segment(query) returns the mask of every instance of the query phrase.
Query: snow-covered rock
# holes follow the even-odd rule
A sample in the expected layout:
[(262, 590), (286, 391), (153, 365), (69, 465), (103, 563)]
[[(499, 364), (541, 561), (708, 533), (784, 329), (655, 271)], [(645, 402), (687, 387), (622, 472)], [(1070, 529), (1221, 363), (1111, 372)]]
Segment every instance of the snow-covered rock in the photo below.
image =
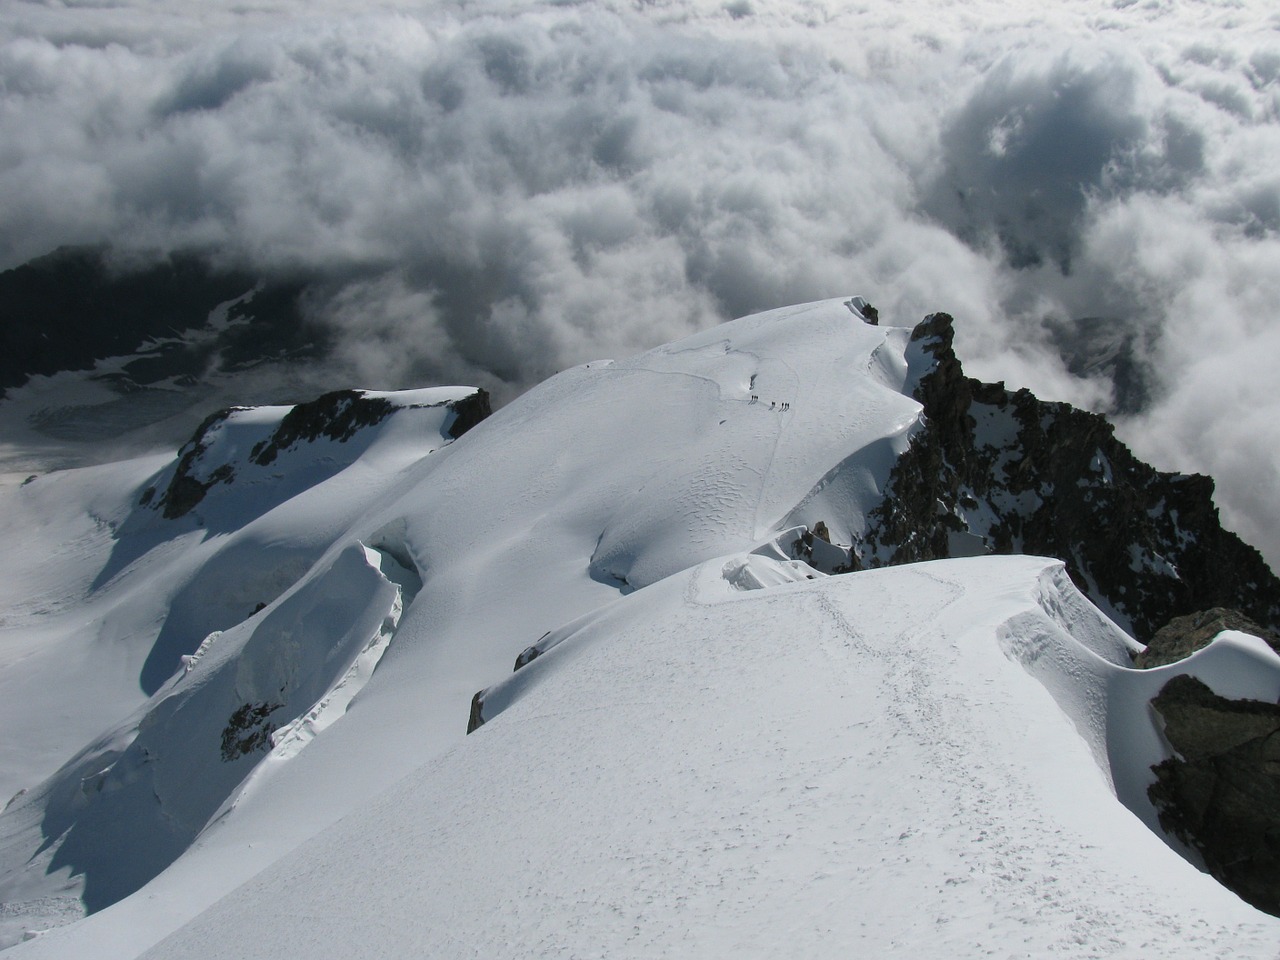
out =
[(1027, 390), (1012, 391), (965, 377), (952, 347), (954, 321), (946, 314), (934, 314), (915, 328), (908, 354), (919, 375), (912, 392), (924, 405), (923, 427), (914, 433), (910, 449), (895, 465), (884, 500), (875, 507), (858, 552), (861, 564), (871, 566), (986, 553), (1026, 553), (1061, 557), (1078, 586), (1144, 642), (1171, 619), (1220, 605), (1241, 610), (1265, 627), (1280, 628), (1280, 583), (1257, 551), (1220, 525), (1210, 477), (1159, 472), (1136, 458), (1116, 437), (1106, 418), (1059, 403), (1043, 403)]
[[(31, 788), (107, 727), (114, 727), (157, 691), (212, 632), (234, 628), (293, 587), (375, 497), (395, 483), (400, 472), (452, 443), (459, 421), (458, 407), (482, 400), (472, 388), (436, 388), (386, 396), (396, 411), (345, 444), (327, 438), (294, 444), (271, 465), (261, 467), (246, 460), (253, 445), (274, 435), (291, 407), (237, 411), (225, 417), (208, 454), (236, 474), (235, 483), (221, 485), (196, 509), (173, 521), (139, 502), (173, 475), (182, 458), (154, 458), (58, 472), (0, 484), (0, 530), (7, 547), (0, 555), (0, 727), (0, 786), (6, 798), (21, 788)], [(239, 440), (248, 444), (238, 456), (232, 448)]]
[[(1166, 843), (1146, 790), (1170, 750), (1147, 704), (1176, 671), (1194, 674), (1225, 698), (1280, 696), (1280, 656), (1226, 636), (1179, 664), (1137, 671), (1130, 660), (1140, 646), (1083, 595), (1059, 560), (981, 557), (825, 576), (850, 566), (903, 558), (878, 525), (909, 453), (938, 418), (918, 396), (946, 366), (913, 327), (872, 324), (857, 298), (806, 304), (741, 319), (624, 361), (586, 363), (549, 380), (454, 440), (463, 388), (428, 396), (384, 395), (329, 395), (291, 420), (283, 409), (239, 410), (209, 421), (177, 460), (141, 471), (84, 557), (88, 593), (41, 618), (66, 658), (92, 646), (111, 622), (151, 696), (0, 815), (0, 879), (12, 936), (65, 919), (71, 897), (104, 910), (14, 948), (17, 957), (168, 956), (602, 955), (827, 953), (1042, 953), (1143, 955), (1269, 955), (1280, 923), (1243, 904)], [(943, 527), (951, 553), (987, 552), (986, 530), (951, 530), (931, 509), (917, 527), (923, 541)], [(204, 490), (185, 510), (168, 510), (179, 476)], [(7, 493), (32, 498), (49, 479)], [(1136, 903), (1161, 880), (1164, 899)]]

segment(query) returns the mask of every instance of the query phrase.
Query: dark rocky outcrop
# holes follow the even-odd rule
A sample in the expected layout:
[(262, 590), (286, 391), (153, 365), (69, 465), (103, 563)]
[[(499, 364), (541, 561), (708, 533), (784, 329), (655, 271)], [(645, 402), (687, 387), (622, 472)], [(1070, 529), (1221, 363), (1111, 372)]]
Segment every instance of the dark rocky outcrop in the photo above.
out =
[(1201, 854), (1207, 871), (1253, 906), (1280, 916), (1280, 705), (1252, 700), (1231, 700), (1219, 696), (1198, 679), (1183, 674), (1170, 680), (1151, 704), (1164, 723), (1164, 735), (1178, 754), (1153, 767), (1157, 780), (1147, 791), (1165, 830)]
[(254, 446), (249, 459), (262, 467), (273, 463), (279, 453), (300, 442), (312, 442), (322, 438), (345, 443), (362, 428), (378, 424), (395, 410), (396, 406), (384, 397), (372, 396), (356, 390), (340, 390), (327, 393), (312, 401), (296, 405), (286, 414), (272, 435)]
[(490, 393), (481, 388), (466, 397), (449, 403), (449, 407), (454, 411), (455, 417), (448, 429), (448, 435), (456, 440), (492, 414)]
[(483, 701), (485, 690), (481, 690), (476, 692), (471, 702), (467, 728), (468, 735), (483, 725), (485, 721), (482, 714), (483, 706)]
[[(227, 419), (237, 408), (229, 408), (210, 415), (200, 424), (192, 438), (180, 451), (179, 461), (169, 485), (155, 503), (166, 519), (176, 519), (185, 515), (203, 500), (209, 489), (219, 483), (230, 483), (234, 476), (234, 468), (229, 464), (221, 464), (213, 470), (203, 480), (196, 476), (196, 465), (207, 450), (213, 429)], [(149, 487), (142, 493), (141, 506), (151, 505), (154, 499), (155, 488)]]
[[(272, 465), (281, 453), (298, 445), (322, 440), (345, 443), (367, 428), (379, 424), (398, 409), (411, 409), (425, 405), (398, 405), (388, 398), (354, 390), (338, 390), (292, 407), (269, 435), (254, 443), (246, 462), (261, 467)], [(179, 453), (178, 463), (168, 484), (158, 496), (156, 487), (145, 488), (138, 505), (161, 510), (166, 519), (176, 519), (186, 515), (199, 504), (215, 485), (234, 482), (240, 464), (227, 462), (212, 465), (205, 460), (217, 429), (236, 411), (247, 408), (234, 407), (216, 412), (205, 419)], [(477, 390), (463, 398), (429, 406), (446, 406), (455, 414), (446, 431), (450, 439), (457, 439), (492, 413), (488, 391)]]
[(551, 637), (551, 632), (547, 631), (534, 643), (525, 648), (518, 654), (513, 667), (513, 672), (521, 669), (543, 654), (559, 642), (559, 638), (548, 643)]
[[(1257, 552), (1220, 525), (1210, 478), (1160, 472), (1134, 457), (1104, 417), (965, 377), (952, 347), (952, 318), (936, 313), (914, 329), (909, 355), (915, 368), (925, 370), (913, 392), (924, 408), (924, 422), (891, 473), (884, 501), (870, 515), (866, 537), (854, 547), (868, 567), (941, 558), (978, 547), (981, 552), (1041, 554), (1061, 558), (1078, 587), (1100, 605), (1115, 612), (1149, 648), (1135, 659), (1138, 666), (1154, 666), (1182, 659), (1227, 628), (1261, 636), (1279, 650), (1280, 584)], [(1280, 911), (1280, 705), (1223, 699), (1198, 680), (1184, 676), (1171, 680), (1152, 703), (1176, 755), (1153, 768), (1157, 778), (1149, 793), (1164, 829), (1200, 854), (1210, 874), (1261, 910)]]
[(242, 756), (269, 749), (271, 735), (274, 729), (269, 716), (283, 705), (279, 703), (260, 702), (256, 703), (246, 703), (233, 712), (221, 735), (220, 755), (223, 762), (232, 762)]
[(1134, 666), (1141, 668), (1150, 668), (1179, 661), (1207, 645), (1220, 633), (1226, 630), (1234, 630), (1262, 638), (1280, 654), (1280, 634), (1262, 627), (1238, 611), (1219, 607), (1172, 619), (1152, 636), (1145, 649), (1134, 656)]
[(803, 528), (798, 538), (791, 543), (789, 552), (792, 559), (800, 560), (823, 573), (836, 574), (858, 571), (860, 568), (857, 553), (850, 548), (832, 543), (828, 525), (820, 519), (811, 528), (807, 527)]
[(1269, 628), (1280, 625), (1280, 584), (1256, 550), (1222, 527), (1212, 499), (1213, 481), (1205, 476), (1162, 473), (1137, 459), (1117, 438), (1106, 418), (1061, 403), (1042, 402), (1026, 390), (1013, 391), (966, 377), (954, 352), (952, 317), (934, 313), (914, 329), (910, 349), (927, 369), (914, 391), (924, 408), (924, 423), (891, 472), (884, 501), (869, 515), (867, 532), (855, 549), (863, 566), (873, 567), (942, 558), (976, 552), (1048, 555), (1063, 559), (1074, 582), (1096, 602), (1127, 620), (1140, 640), (1173, 618), (1210, 607), (1232, 607)]

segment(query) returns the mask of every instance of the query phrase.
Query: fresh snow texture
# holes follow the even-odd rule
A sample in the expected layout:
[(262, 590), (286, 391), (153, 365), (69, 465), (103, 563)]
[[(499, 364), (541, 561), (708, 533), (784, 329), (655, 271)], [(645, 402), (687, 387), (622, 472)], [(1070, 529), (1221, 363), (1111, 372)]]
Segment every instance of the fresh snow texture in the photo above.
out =
[(226, 898), (146, 956), (251, 958), (687, 956), (1274, 956), (1280, 921), (1259, 914), (1181, 859), (1119, 804), (1073, 720), (1107, 726), (1105, 703), (1095, 679), (1056, 673), (1099, 712), (1069, 719), (1009, 652), (1017, 637), (1045, 637), (1061, 656), (1124, 655), (1124, 640), (1078, 595), (1057, 564), (1031, 557), (940, 562), (741, 592), (717, 560), (626, 598), (511, 678), (518, 692), (470, 738)]
[[(146, 481), (174, 468), (149, 463), (84, 556), (86, 592), (21, 615), (56, 638), (34, 664), (69, 662), (95, 647), (109, 610), (134, 690), (81, 677), (62, 697), (114, 696), (111, 722), (61, 724), (62, 754), (0, 818), (0, 931), (35, 936), (12, 953), (22, 958), (467, 956), (916, 955), (934, 946), (949, 955), (1273, 956), (1280, 923), (1243, 904), (1164, 843), (1144, 794), (1150, 766), (1168, 753), (1145, 702), (1181, 666), (1231, 696), (1280, 693), (1276, 656), (1241, 638), (1223, 637), (1186, 664), (1139, 673), (1127, 665), (1133, 642), (1075, 591), (1056, 562), (1031, 558), (980, 558), (831, 577), (792, 557), (791, 544), (821, 520), (846, 545), (859, 532), (921, 416), (910, 392), (925, 368), (908, 329), (866, 325), (857, 299), (808, 304), (745, 318), (625, 361), (589, 363), (557, 375), (451, 443), (444, 409), (398, 399), (398, 413), (346, 445), (316, 443), (212, 488), (190, 517), (169, 522), (133, 506)], [(208, 460), (212, 470), (282, 414), (243, 411), (225, 423), (247, 435)], [(34, 727), (35, 693), (4, 711)], [(56, 930), (79, 897), (98, 913)], [(483, 688), (480, 729), (465, 736), (473, 695)], [(515, 658), (531, 648), (539, 656), (512, 675)], [(135, 684), (163, 672), (148, 700)], [(31, 497), (54, 477), (6, 493)]]

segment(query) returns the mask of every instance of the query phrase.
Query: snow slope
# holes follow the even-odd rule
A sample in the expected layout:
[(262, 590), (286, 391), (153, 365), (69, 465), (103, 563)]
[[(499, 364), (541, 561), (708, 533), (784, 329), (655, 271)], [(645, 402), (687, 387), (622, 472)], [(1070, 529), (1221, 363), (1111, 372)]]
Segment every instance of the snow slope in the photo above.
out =
[[(241, 469), (237, 484), (215, 489), (196, 512), (173, 522), (138, 504), (141, 494), (172, 473), (171, 458), (152, 457), (23, 478), (7, 476), (0, 486), (0, 531), (7, 548), (0, 553), (0, 729), (0, 791), (5, 799), (36, 784), (85, 743), (141, 706), (210, 632), (235, 626), (294, 584), (375, 495), (392, 484), (401, 470), (451, 441), (447, 431), (455, 415), (445, 404), (470, 395), (469, 388), (442, 388), (396, 395), (397, 411), (350, 445), (327, 441), (298, 444), (269, 466)], [(269, 435), (288, 408), (262, 408), (240, 417), (246, 443)], [(289, 497), (279, 495), (286, 470)]]
[[(278, 488), (215, 484), (192, 518), (147, 521), (155, 542), (136, 540), (105, 586), (137, 633), (179, 668), (144, 704), (0, 816), (0, 888), (16, 933), (58, 922), (73, 894), (104, 910), (14, 948), (14, 957), (136, 957), (156, 945), (154, 956), (560, 955), (767, 954), (857, 949), (884, 956), (945, 944), (956, 956), (1056, 948), (1075, 955), (1211, 952), (1227, 942), (1237, 955), (1262, 955), (1280, 928), (1197, 871), (1147, 828), (1143, 777), (1166, 751), (1145, 707), (1160, 674), (1127, 667), (1132, 642), (1088, 604), (1049, 560), (985, 558), (827, 578), (788, 555), (798, 526), (825, 521), (843, 542), (873, 505), (919, 418), (909, 329), (864, 324), (856, 297), (749, 316), (625, 361), (590, 363), (555, 377), (440, 449), (383, 430), (353, 464), (281, 501)], [(215, 558), (241, 587), (295, 568), (262, 611), (169, 641), (165, 618), (200, 617)], [(1280, 692), (1275, 655), (1229, 637), (1197, 656), (1198, 669), (1220, 693)], [(482, 728), (465, 737), (472, 694), (484, 687)], [(535, 643), (543, 654), (504, 682), (517, 655)]]
[[(1038, 637), (1057, 657), (1122, 660), (1125, 640), (1075, 593), (1057, 564), (1033, 558), (988, 558), (925, 564), (743, 592), (723, 577), (734, 561), (712, 561), (624, 599), (519, 673), (519, 694), (472, 736), (223, 900), (149, 953), (147, 958), (350, 958), (407, 955), (451, 957), (859, 956), (1274, 956), (1280, 921), (1260, 915), (1183, 861), (1116, 801), (1087, 741), (1018, 660)], [(1102, 684), (1059, 670), (1053, 677), (1102, 710), (1082, 719), (1107, 726)]]

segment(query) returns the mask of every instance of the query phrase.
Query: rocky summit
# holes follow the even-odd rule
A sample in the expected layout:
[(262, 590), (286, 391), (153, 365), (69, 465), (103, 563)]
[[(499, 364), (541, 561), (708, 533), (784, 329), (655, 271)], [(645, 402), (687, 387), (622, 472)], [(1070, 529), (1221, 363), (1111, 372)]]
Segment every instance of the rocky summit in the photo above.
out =
[(1041, 401), (1026, 389), (1015, 391), (966, 377), (953, 348), (953, 318), (938, 312), (914, 327), (911, 348), (928, 357), (930, 365), (913, 392), (923, 407), (923, 424), (893, 468), (883, 501), (871, 512), (865, 537), (852, 547), (859, 566), (871, 567), (985, 553), (1043, 555), (1061, 558), (1076, 585), (1144, 643), (1173, 618), (1215, 607), (1235, 608), (1272, 630), (1280, 625), (1280, 583), (1257, 551), (1221, 525), (1209, 476), (1160, 472), (1136, 458), (1116, 436), (1107, 418), (1063, 404)]

